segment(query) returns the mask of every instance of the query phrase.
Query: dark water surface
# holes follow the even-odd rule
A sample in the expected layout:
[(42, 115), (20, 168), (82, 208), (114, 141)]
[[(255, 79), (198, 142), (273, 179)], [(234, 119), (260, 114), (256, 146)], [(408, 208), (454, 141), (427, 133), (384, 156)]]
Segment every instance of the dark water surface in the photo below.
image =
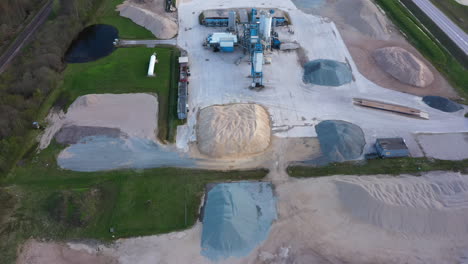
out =
[(116, 38), (118, 38), (118, 30), (114, 27), (109, 25), (99, 24), (90, 26), (84, 29), (73, 42), (69, 48), (65, 56), (65, 61), (68, 63), (81, 63), (94, 61), (109, 55), (116, 49), (113, 43)]

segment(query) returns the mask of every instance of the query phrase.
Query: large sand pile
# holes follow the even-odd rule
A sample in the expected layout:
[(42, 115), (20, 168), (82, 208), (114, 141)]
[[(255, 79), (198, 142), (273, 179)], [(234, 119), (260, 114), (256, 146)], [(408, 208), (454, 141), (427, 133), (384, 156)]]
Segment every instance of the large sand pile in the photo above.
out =
[(146, 1), (147, 3), (142, 4), (138, 4), (134, 1), (128, 0), (122, 4), (117, 7), (117, 9), (120, 13), (121, 16), (125, 17), (130, 19), (137, 24), (144, 27), (153, 33), (157, 38), (162, 39), (169, 39), (175, 37), (178, 31), (178, 27), (176, 19), (165, 13), (163, 8), (160, 8), (164, 5), (164, 1), (157, 0), (151, 1)]
[(213, 106), (202, 109), (199, 114), (197, 125), (197, 133), (198, 147), (200, 152), (213, 158), (236, 157), (259, 153), (267, 149), (270, 143), (271, 133), (270, 121), (268, 112), (261, 106), (254, 104), (229, 104), (231, 105)]
[(425, 87), (431, 84), (434, 80), (434, 76), (427, 66), (419, 59), (405, 49), (398, 47), (388, 47), (384, 48), (378, 49), (373, 52), (373, 57), (379, 66), (386, 72), (403, 83), (418, 87)]

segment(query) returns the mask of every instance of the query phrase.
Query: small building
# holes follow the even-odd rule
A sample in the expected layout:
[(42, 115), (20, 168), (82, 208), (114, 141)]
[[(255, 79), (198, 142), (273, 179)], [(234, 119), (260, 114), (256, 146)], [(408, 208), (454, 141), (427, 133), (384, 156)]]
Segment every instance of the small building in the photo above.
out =
[(229, 10), (225, 9), (226, 10), (207, 10), (202, 12), (200, 19), (200, 23), (205, 26), (210, 27), (227, 27), (229, 24)]
[(156, 53), (152, 53), (154, 54), (150, 57), (150, 60), (148, 70), (148, 77), (155, 77), (155, 65), (158, 61), (157, 60)]
[(410, 154), (407, 146), (403, 138), (380, 138), (376, 140), (376, 142), (375, 147), (378, 154), (381, 158), (387, 158), (406, 157), (410, 156)]
[(205, 45), (214, 49), (215, 51), (232, 52), (234, 51), (234, 46), (238, 44), (238, 41), (237, 36), (231, 33), (220, 32), (216, 32), (211, 34), (206, 38)]

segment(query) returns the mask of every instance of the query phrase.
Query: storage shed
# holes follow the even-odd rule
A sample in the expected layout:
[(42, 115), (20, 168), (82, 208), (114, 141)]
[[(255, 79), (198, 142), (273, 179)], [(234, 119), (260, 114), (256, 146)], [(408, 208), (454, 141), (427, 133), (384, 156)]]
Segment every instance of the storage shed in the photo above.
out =
[(410, 154), (405, 142), (403, 138), (380, 138), (376, 140), (376, 142), (375, 147), (379, 156), (383, 158), (387, 158), (406, 157), (410, 156)]

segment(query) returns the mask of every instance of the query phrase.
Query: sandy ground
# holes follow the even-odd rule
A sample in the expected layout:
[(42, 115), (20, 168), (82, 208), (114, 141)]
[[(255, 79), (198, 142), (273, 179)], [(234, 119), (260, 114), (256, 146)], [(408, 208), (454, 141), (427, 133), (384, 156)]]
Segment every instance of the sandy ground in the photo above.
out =
[(40, 149), (46, 148), (56, 133), (64, 126), (80, 126), (97, 127), (116, 128), (131, 137), (135, 137), (150, 140), (156, 142), (158, 102), (156, 95), (146, 94), (92, 94), (77, 98), (74, 103), (70, 106), (66, 114), (60, 111), (52, 110), (47, 119), (48, 125), (40, 141)]
[(416, 135), (416, 138), (426, 156), (429, 157), (446, 160), (459, 160), (468, 159), (468, 133), (451, 133), (447, 134), (420, 134)]
[[(327, 1), (327, 4), (321, 8), (312, 10), (312, 13), (329, 18), (335, 22), (351, 55), (355, 62), (360, 73), (366, 78), (382, 87), (421, 96), (428, 95), (437, 95), (452, 98), (458, 98), (457, 93), (437, 70), (410, 44), (405, 39), (393, 25), (389, 19), (383, 15), (377, 12), (381, 12), (370, 0), (339, 0), (337, 1)], [(403, 48), (409, 51), (429, 67), (430, 71), (434, 74), (435, 80), (431, 85), (423, 88), (416, 87), (402, 83), (380, 68), (372, 57), (372, 52), (377, 49), (391, 46), (395, 46)], [(363, 2), (367, 2), (367, 4), (375, 7), (363, 8), (367, 14), (362, 14), (355, 6)], [(370, 16), (369, 11), (376, 11), (375, 16), (379, 18), (374, 20), (366, 19), (363, 22), (362, 15)]]
[[(310, 179), (290, 179), (285, 182), (276, 184), (278, 219), (272, 226), (268, 239), (245, 258), (231, 258), (216, 263), (374, 263), (456, 263), (464, 257), (468, 247), (468, 227), (465, 222), (468, 216), (468, 176), (455, 173), (433, 172), (419, 177), (404, 175), (398, 177), (381, 175), (373, 176), (338, 176)], [(154, 236), (118, 240), (112, 246), (75, 244), (67, 245), (81, 252), (88, 252), (88, 256), (103, 256), (107, 259), (116, 259), (123, 264), (170, 263), (212, 263), (200, 254), (201, 224), (197, 223), (194, 227), (186, 231)], [(29, 259), (33, 251), (37, 258), (46, 255), (53, 260), (60, 251), (55, 250), (56, 244), (47, 244), (47, 250), (37, 250), (45, 247), (42, 243), (28, 242), (34, 250), (24, 250), (17, 264), (27, 263), (22, 260)], [(40, 263), (65, 263), (63, 262), (36, 262)]]
[(165, 0), (147, 0), (143, 1), (137, 0), (127, 0), (122, 4), (117, 7), (117, 9), (121, 16), (129, 18), (135, 23), (146, 28), (154, 34), (159, 39), (170, 39), (176, 36), (178, 31), (177, 18), (177, 12), (165, 12)]

